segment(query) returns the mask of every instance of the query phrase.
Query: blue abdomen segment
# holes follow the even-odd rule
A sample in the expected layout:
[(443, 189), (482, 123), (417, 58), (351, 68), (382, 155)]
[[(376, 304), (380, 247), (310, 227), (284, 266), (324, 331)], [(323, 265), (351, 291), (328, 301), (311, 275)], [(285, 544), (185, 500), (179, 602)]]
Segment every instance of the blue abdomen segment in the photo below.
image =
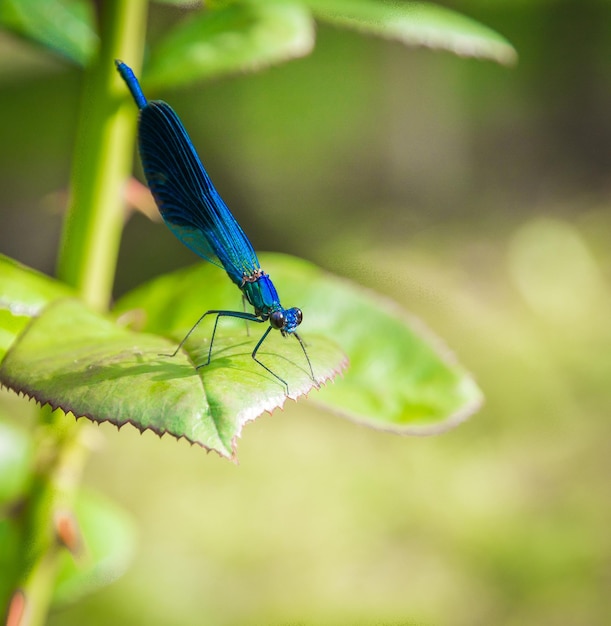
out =
[(138, 107), (140, 109), (144, 108), (147, 104), (147, 100), (144, 95), (137, 79), (134, 74), (132, 69), (124, 63), (116, 59), (115, 64), (118, 71), (128, 87), (132, 96)]

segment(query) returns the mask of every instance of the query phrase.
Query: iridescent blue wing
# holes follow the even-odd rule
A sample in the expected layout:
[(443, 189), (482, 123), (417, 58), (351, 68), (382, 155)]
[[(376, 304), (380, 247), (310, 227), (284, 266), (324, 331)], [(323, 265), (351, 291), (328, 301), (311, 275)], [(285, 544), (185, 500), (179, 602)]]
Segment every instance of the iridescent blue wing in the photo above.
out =
[(189, 248), (207, 260), (224, 268), (235, 284), (242, 286), (244, 277), (255, 275), (260, 268), (256, 254), (250, 242), (211, 182), (180, 119), (169, 105), (161, 101), (149, 101), (140, 109), (139, 128), (139, 150), (147, 182), (164, 220), (173, 233)]

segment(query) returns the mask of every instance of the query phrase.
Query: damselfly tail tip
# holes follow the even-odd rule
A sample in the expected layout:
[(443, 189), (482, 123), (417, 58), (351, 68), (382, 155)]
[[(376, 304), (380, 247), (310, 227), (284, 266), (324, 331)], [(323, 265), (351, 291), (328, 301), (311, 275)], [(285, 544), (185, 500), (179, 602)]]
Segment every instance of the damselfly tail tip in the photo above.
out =
[(129, 66), (119, 59), (115, 59), (115, 63), (117, 70), (125, 82), (131, 94), (139, 109), (143, 109), (146, 105), (147, 101), (143, 93), (138, 80), (133, 71)]

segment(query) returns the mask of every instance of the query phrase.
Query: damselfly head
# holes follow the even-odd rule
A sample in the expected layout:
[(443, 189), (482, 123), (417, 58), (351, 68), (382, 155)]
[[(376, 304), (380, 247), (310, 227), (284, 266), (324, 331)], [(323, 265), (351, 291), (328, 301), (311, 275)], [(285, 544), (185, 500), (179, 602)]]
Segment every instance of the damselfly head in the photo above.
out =
[(301, 324), (303, 317), (302, 311), (297, 308), (291, 308), (289, 309), (277, 309), (270, 314), (269, 320), (272, 327), (279, 330), (284, 334), (289, 333), (287, 334), (293, 333), (300, 324)]

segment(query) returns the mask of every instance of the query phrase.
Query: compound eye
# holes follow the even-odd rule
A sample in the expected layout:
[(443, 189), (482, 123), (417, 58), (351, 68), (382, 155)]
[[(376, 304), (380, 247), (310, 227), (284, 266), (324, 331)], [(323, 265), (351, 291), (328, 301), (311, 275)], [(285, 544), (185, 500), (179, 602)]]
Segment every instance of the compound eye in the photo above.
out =
[(284, 313), (281, 311), (273, 311), (270, 316), (270, 325), (274, 328), (279, 330), (283, 329), (286, 324), (286, 319)]
[(297, 308), (295, 310), (296, 325), (300, 325), (303, 319), (303, 315), (301, 310)]

